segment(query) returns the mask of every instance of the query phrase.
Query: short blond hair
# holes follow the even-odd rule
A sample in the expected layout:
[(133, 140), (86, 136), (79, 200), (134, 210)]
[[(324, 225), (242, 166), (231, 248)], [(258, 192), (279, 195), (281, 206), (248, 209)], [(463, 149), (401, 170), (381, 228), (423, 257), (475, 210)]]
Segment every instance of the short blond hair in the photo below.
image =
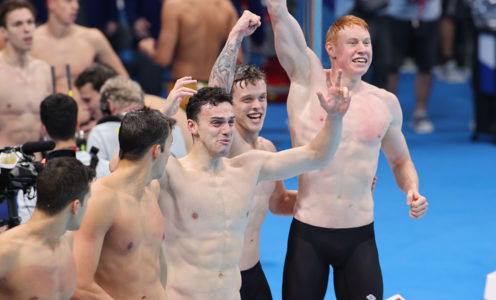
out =
[(330, 26), (326, 35), (326, 43), (331, 41), (331, 44), (336, 44), (339, 32), (343, 30), (346, 27), (353, 26), (357, 26), (369, 31), (369, 27), (367, 23), (361, 18), (357, 17), (353, 15), (346, 15), (341, 17), (337, 20)]

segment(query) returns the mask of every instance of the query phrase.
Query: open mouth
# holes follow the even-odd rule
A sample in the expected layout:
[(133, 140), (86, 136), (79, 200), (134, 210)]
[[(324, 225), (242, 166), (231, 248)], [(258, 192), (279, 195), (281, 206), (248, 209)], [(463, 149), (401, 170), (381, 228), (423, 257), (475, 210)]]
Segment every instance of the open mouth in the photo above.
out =
[(262, 113), (250, 113), (252, 114), (248, 114), (247, 117), (252, 120), (261, 120), (262, 116)]
[(353, 62), (358, 63), (363, 63), (363, 64), (367, 63), (368, 60), (365, 58), (356, 58), (352, 60)]

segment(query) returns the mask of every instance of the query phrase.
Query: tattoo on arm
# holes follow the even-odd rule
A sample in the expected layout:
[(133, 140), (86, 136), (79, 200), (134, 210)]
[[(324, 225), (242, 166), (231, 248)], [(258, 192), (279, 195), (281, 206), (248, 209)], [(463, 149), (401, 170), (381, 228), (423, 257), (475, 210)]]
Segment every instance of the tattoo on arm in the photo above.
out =
[(227, 93), (231, 92), (234, 76), (236, 65), (236, 61), (240, 47), (241, 43), (241, 39), (238, 39), (232, 42), (228, 42), (217, 59), (214, 65), (211, 73), (209, 79), (209, 86), (213, 86), (220, 87), (225, 89)]

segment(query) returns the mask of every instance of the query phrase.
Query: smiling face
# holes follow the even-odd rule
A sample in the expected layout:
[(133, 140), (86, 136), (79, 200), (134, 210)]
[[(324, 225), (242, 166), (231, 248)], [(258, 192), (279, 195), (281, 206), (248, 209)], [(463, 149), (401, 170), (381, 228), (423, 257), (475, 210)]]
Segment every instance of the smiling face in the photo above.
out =
[(267, 107), (267, 87), (264, 80), (258, 80), (253, 84), (249, 82), (237, 82), (233, 87), (232, 93), (236, 127), (240, 131), (245, 131), (258, 134), (263, 126), (265, 116)]
[(214, 157), (226, 156), (229, 152), (232, 142), (232, 136), (235, 117), (233, 111), (232, 105), (228, 102), (223, 102), (215, 105), (208, 103), (202, 106), (200, 111), (197, 116), (197, 121), (190, 119), (188, 121), (188, 126), (194, 138), (195, 143), (199, 142)]
[(19, 8), (8, 13), (6, 20), (6, 27), (0, 27), (6, 39), (13, 48), (23, 52), (28, 52), (32, 47), (33, 35), (35, 28), (35, 24), (34, 17), (32, 13), (29, 9), (25, 8)]
[(356, 25), (351, 25), (343, 28), (339, 33), (335, 42), (331, 41), (326, 43), (326, 49), (330, 57), (333, 68), (338, 68), (342, 69), (344, 73), (353, 76), (361, 76), (366, 73), (371, 63), (372, 57), (372, 48), (370, 35), (368, 30)]

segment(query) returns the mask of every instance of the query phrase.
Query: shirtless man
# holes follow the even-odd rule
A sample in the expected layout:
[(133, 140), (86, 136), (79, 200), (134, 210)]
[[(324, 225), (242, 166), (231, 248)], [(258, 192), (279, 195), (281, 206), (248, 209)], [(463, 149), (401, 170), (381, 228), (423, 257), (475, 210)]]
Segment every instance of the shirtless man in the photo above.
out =
[(55, 300), (70, 299), (76, 287), (76, 265), (72, 254), (73, 244), (73, 235), (67, 230), (77, 230), (85, 213), (89, 196), (89, 186), (95, 172), (90, 168), (85, 166), (75, 158), (64, 157), (51, 159), (37, 178), (37, 185), (38, 199), (33, 216), (27, 223), (20, 225), (0, 234), (0, 296), (1, 300), (20, 299)]
[(151, 38), (143, 39), (139, 45), (141, 50), (152, 58), (159, 66), (165, 67), (172, 63), (171, 76), (176, 79), (186, 76), (191, 76), (206, 85), (211, 70), (222, 46), (226, 40), (231, 29), (238, 19), (237, 13), (231, 1), (225, 0), (206, 1), (202, 0), (167, 0), (162, 4), (161, 27), (158, 42)]
[(329, 88), (326, 98), (319, 92), (321, 104), (327, 112), (323, 128), (308, 145), (276, 153), (265, 151), (251, 150), (230, 159), (225, 157), (230, 152), (235, 117), (230, 96), (223, 89), (216, 87), (201, 88), (196, 95), (190, 98), (186, 110), (188, 118), (188, 127), (194, 139), (193, 147), (187, 156), (178, 160), (171, 157), (161, 180), (161, 208), (164, 214), (166, 235), (165, 244), (165, 255), (168, 266), (167, 294), (172, 299), (239, 299), (241, 281), (239, 263), (243, 246), (243, 239), (250, 212), (252, 198), (258, 183), (264, 180), (279, 180), (321, 167), (328, 163), (339, 145), (342, 117), (349, 104), (349, 94), (338, 85)]
[(39, 106), (41, 102), (50, 92), (50, 67), (44, 62), (29, 55), (33, 42), (33, 36), (35, 29), (34, 9), (31, 3), (25, 0), (5, 0), (0, 5), (0, 34), (6, 38), (6, 46), (0, 53), (0, 148), (20, 145), (28, 141), (35, 141), (40, 139), (40, 129)]
[(119, 131), (120, 155), (119, 166), (113, 173), (96, 181), (92, 186), (92, 196), (89, 203), (86, 217), (74, 237), (74, 256), (76, 260), (78, 276), (76, 293), (72, 299), (134, 299), (165, 299), (165, 292), (160, 280), (160, 264), (159, 260), (164, 233), (164, 221), (157, 199), (160, 188), (156, 179), (162, 176), (170, 153), (169, 149), (172, 139), (170, 133), (174, 122), (158, 111), (146, 108), (126, 113)]
[(45, 61), (50, 65), (55, 67), (56, 87), (56, 91), (60, 93), (69, 93), (68, 81), (66, 75), (66, 65), (70, 65), (72, 97), (78, 102), (80, 108), (78, 119), (82, 127), (90, 119), (90, 112), (86, 109), (80, 109), (86, 107), (79, 104), (81, 100), (78, 90), (74, 88), (74, 81), (80, 74), (96, 60), (109, 66), (115, 70), (119, 75), (129, 77), (127, 72), (116, 54), (109, 43), (101, 32), (96, 29), (85, 28), (74, 23), (78, 13), (79, 7), (78, 0), (47, 0), (47, 5), (49, 13), (47, 22), (37, 28), (34, 34), (34, 46), (32, 51), (32, 55)]
[[(232, 146), (228, 156), (233, 157), (253, 149), (275, 152), (275, 147), (271, 141), (259, 136), (263, 125), (267, 107), (267, 91), (265, 74), (255, 66), (243, 65), (236, 67), (236, 58), (243, 38), (251, 34), (260, 24), (260, 18), (246, 10), (231, 31), (229, 37), (223, 50), (216, 61), (209, 80), (209, 86), (216, 86), (221, 87), (231, 94), (233, 101), (233, 107), (235, 118)], [(294, 204), (297, 195), (296, 191), (286, 191), (282, 181), (263, 181), (257, 185), (252, 202), (247, 226), (244, 235), (243, 248), (239, 265), (242, 280), (240, 292), (242, 300), (259, 300), (272, 299), (271, 292), (261, 265), (259, 248), (261, 227), (270, 207), (271, 212), (277, 215), (283, 215), (292, 216)]]
[(326, 47), (333, 70), (323, 70), (321, 62), (313, 52), (307, 48), (304, 36), (297, 22), (289, 13), (284, 0), (268, 0), (267, 4), (275, 35), (275, 44), (278, 58), (292, 81), (287, 103), (293, 147), (304, 145), (320, 130), (325, 113), (320, 107), (314, 93), (326, 87), (326, 73), (331, 72), (332, 83), (339, 82), (338, 74), (342, 74), (342, 84), (353, 94), (353, 100), (343, 121), (343, 130), (341, 143), (334, 159), (325, 168), (300, 175), (297, 201), (295, 205), (295, 216), (290, 230), (283, 282), (283, 299), (323, 299), (325, 294), (329, 271), (329, 265), (333, 265), (335, 290), (337, 299), (383, 299), (382, 277), (373, 229), (373, 199), (370, 192), (370, 187), (377, 168), (378, 158), (381, 147), (388, 160), (399, 187), (406, 195), (406, 202), (410, 209), (409, 215), (416, 220), (424, 215), (428, 204), (419, 191), (418, 177), (401, 130), (402, 114), (398, 99), (392, 94), (364, 82), (360, 79), (370, 66), (372, 51), (367, 24), (362, 19), (352, 16), (345, 16), (336, 21), (328, 30)]

